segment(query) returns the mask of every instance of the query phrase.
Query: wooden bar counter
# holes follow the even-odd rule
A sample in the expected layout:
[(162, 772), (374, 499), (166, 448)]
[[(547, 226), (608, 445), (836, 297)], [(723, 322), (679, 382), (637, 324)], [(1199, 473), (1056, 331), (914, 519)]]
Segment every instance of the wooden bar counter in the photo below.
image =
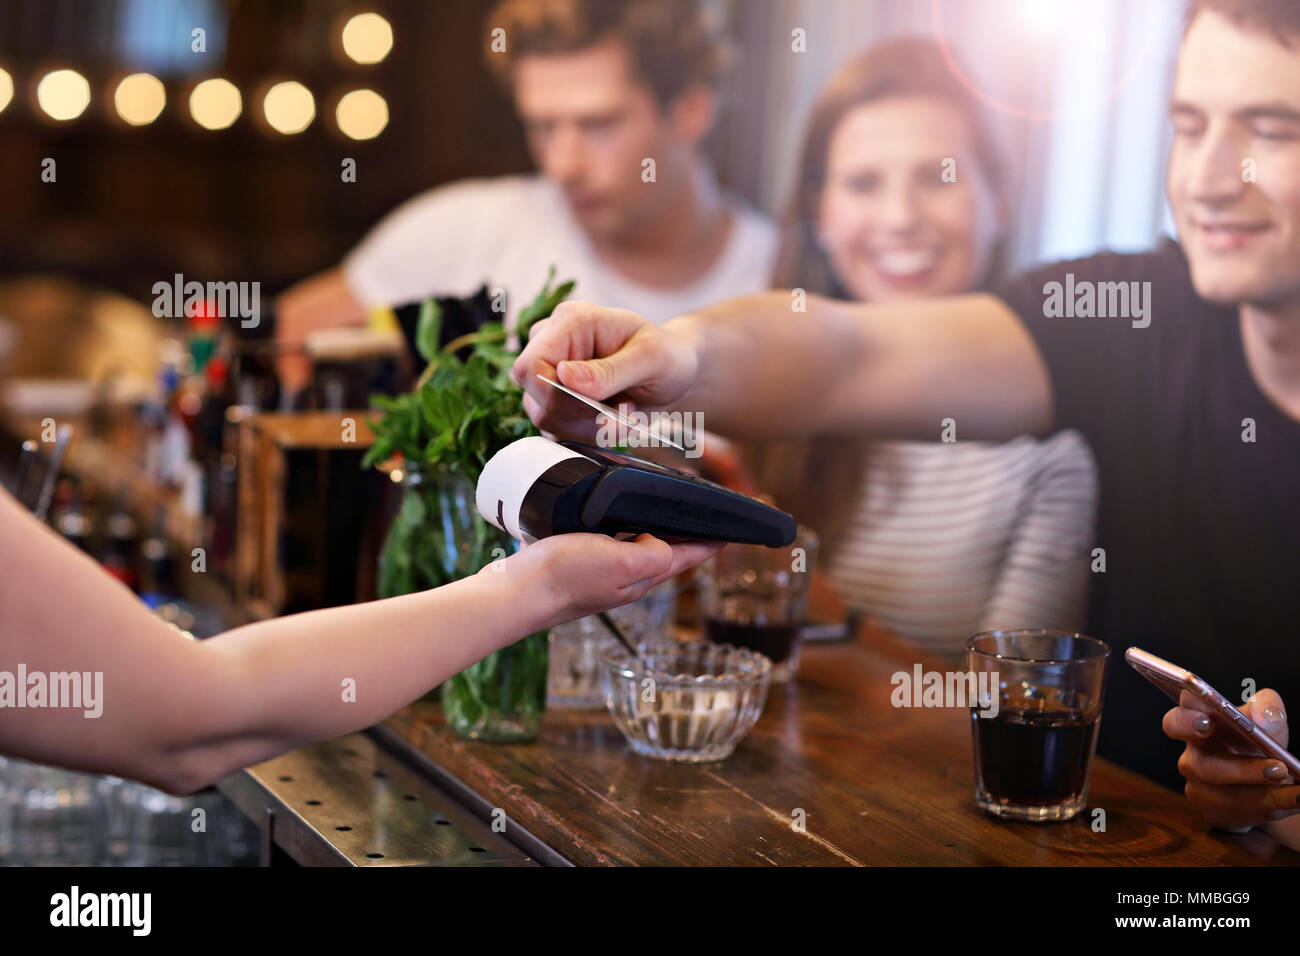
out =
[[(578, 865), (1296, 865), (1300, 855), (1259, 834), (1235, 835), (1206, 829), (1180, 795), (1101, 759), (1094, 764), (1088, 807), (1069, 823), (1039, 824), (998, 821), (975, 807), (969, 715), (965, 709), (895, 709), (890, 702), (890, 675), (916, 661), (866, 626), (849, 642), (805, 645), (796, 682), (773, 686), (760, 721), (728, 760), (706, 764), (667, 763), (635, 755), (605, 711), (547, 711), (538, 741), (520, 745), (466, 741), (446, 729), (438, 703), (418, 703), (391, 717), (380, 729), (383, 740), (420, 755), (420, 761), (480, 807), (504, 809), (509, 827), (520, 827), (563, 861)], [(1105, 809), (1105, 831), (1093, 831), (1094, 808)], [(791, 825), (803, 810), (803, 832)]]

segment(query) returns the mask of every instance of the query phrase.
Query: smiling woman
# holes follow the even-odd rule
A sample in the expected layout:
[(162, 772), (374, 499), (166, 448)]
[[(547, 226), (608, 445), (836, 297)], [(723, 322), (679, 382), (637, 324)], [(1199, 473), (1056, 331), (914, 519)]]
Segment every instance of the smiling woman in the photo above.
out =
[[(853, 58), (835, 74), (819, 97), (806, 126), (798, 168), (798, 181), (783, 221), (783, 243), (773, 280), (776, 287), (799, 287), (844, 298), (872, 299), (885, 295), (936, 295), (982, 286), (999, 273), (1002, 257), (999, 234), (1005, 217), (1006, 164), (991, 127), (972, 92), (953, 75), (937, 45), (924, 40), (908, 39), (874, 47)], [(876, 222), (881, 227), (869, 236), (861, 223)], [(907, 232), (907, 242), (895, 238)]]
[[(847, 604), (887, 623), (893, 633), (939, 654), (958, 655), (970, 633), (1005, 626), (1076, 627), (1082, 624), (1087, 548), (1096, 492), (1095, 466), (1080, 436), (1070, 431), (1041, 442), (1025, 436), (1005, 445), (963, 442), (960, 411), (935, 418), (935, 442), (866, 441), (842, 434), (745, 448), (759, 486), (821, 534), (826, 567)], [(937, 43), (906, 38), (869, 48), (836, 72), (815, 105), (804, 137), (798, 184), (787, 210), (775, 285), (864, 302), (915, 300), (985, 289), (1000, 276), (1008, 173), (984, 112), (971, 90), (955, 76)]]

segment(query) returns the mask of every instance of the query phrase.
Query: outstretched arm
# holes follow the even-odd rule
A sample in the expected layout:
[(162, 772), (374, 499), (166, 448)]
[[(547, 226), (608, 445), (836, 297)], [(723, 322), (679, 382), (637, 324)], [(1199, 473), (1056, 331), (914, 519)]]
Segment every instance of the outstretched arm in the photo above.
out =
[[(490, 565), (474, 576), (426, 592), (254, 623), (201, 642), (187, 640), (149, 613), (134, 595), (86, 556), (28, 515), (7, 493), (0, 494), (0, 671), (48, 674), (54, 672), (102, 673), (102, 710), (98, 717), (86, 717), (85, 708), (10, 708), (0, 709), (0, 752), (49, 763), (134, 778), (175, 793), (194, 791), (232, 771), (314, 740), (331, 738), (372, 725), (469, 664), (525, 636), (566, 620), (633, 601), (654, 585), (714, 554), (716, 544), (671, 545), (647, 535), (626, 543), (598, 535), (572, 534), (548, 538)], [(354, 681), (355, 701), (344, 699), (344, 679)]]
[(1048, 431), (1052, 422), (1051, 384), (1044, 361), (1025, 327), (1005, 304), (990, 295), (970, 295), (903, 303), (863, 305), (808, 295), (805, 312), (793, 312), (790, 292), (772, 292), (726, 301), (657, 326), (627, 311), (576, 302), (562, 304), (551, 317), (535, 325), (514, 370), (515, 380), (528, 390), (524, 405), (541, 429), (591, 440), (590, 411), (537, 378), (542, 373), (590, 397), (632, 404), (647, 411), (667, 408), (703, 414), (703, 427), (732, 437), (782, 439), (827, 432), (886, 438), (938, 438), (943, 418), (954, 418), (962, 438), (995, 440)]

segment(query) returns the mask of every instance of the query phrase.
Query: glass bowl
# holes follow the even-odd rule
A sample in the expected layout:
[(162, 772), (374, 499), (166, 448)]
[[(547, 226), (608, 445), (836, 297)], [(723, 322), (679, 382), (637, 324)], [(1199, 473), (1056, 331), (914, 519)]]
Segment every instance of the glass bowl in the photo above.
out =
[(642, 641), (637, 645), (640, 658), (636, 659), (621, 645), (606, 646), (602, 652), (602, 681), (607, 709), (635, 753), (658, 759), (697, 763), (725, 759), (753, 727), (765, 704), (772, 673), (772, 661), (758, 652), (703, 640), (680, 642), (670, 639)]

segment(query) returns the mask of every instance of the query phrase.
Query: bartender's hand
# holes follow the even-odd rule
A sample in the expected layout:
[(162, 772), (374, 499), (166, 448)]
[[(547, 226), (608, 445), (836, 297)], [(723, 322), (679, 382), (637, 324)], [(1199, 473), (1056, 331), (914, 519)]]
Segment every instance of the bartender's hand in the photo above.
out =
[(568, 621), (635, 601), (656, 585), (710, 558), (722, 547), (722, 543), (698, 542), (671, 544), (645, 533), (630, 541), (620, 541), (602, 534), (569, 533), (554, 535), (523, 547), (518, 553), (489, 564), (478, 573), (482, 575), (502, 574), (525, 583), (510, 591), (521, 600), (537, 599), (549, 621), (547, 626)]
[[(1187, 743), (1178, 765), (1180, 773), (1187, 779), (1186, 796), (1211, 825), (1224, 829), (1239, 829), (1281, 820), (1294, 814), (1300, 804), (1300, 788), (1288, 774), (1286, 767), (1275, 758), (1245, 755), (1241, 740), (1208, 715), (1208, 707), (1185, 690), (1178, 706), (1165, 713), (1162, 724), (1165, 734)], [(1239, 709), (1285, 748), (1288, 744), (1289, 730), (1282, 699), (1273, 689), (1263, 689)]]
[(582, 302), (566, 302), (557, 307), (550, 317), (531, 326), (528, 344), (513, 365), (513, 380), (525, 389), (524, 407), (538, 428), (564, 438), (594, 443), (599, 425), (588, 407), (536, 377), (541, 373), (586, 396), (617, 406), (665, 407), (677, 401), (694, 385), (699, 367), (695, 347), (685, 333), (653, 323), (627, 310), (600, 307)]

